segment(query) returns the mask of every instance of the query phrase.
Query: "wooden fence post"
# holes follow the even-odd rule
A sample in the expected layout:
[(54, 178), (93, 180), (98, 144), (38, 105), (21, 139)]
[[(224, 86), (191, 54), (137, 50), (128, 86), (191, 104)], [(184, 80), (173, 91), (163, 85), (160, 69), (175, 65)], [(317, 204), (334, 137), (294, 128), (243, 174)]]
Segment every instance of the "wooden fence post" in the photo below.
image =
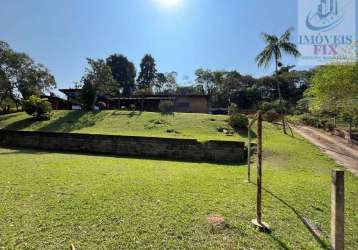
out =
[(249, 125), (248, 128), (248, 159), (247, 165), (248, 163), (248, 179), (244, 181), (250, 183), (251, 181), (251, 157), (252, 153), (251, 146), (252, 137), (251, 133), (251, 129), (254, 124), (257, 120), (257, 114), (252, 120)]
[(262, 114), (260, 111), (258, 115), (257, 134), (257, 212), (257, 221), (260, 225), (262, 222)]
[(340, 170), (332, 170), (332, 183), (331, 206), (331, 246), (333, 250), (344, 250), (344, 204), (345, 200), (344, 195), (344, 171)]
[(266, 223), (262, 222), (262, 112), (260, 111), (258, 112), (257, 123), (257, 201), (256, 216), (256, 220), (253, 220), (252, 223), (263, 231), (270, 231), (269, 227)]
[(248, 157), (247, 161), (248, 167), (248, 174), (247, 179), (248, 177), (247, 181), (250, 182), (251, 176), (251, 129), (249, 126), (248, 131), (248, 153), (247, 157)]

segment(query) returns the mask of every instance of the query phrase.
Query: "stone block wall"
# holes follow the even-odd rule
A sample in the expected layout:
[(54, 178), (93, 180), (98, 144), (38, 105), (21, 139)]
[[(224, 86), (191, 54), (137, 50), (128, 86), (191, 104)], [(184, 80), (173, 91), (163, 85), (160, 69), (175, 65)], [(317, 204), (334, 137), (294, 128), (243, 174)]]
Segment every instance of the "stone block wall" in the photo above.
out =
[(192, 139), (159, 138), (149, 137), (120, 136), (108, 135), (65, 133), (33, 132), (21, 131), (0, 130), (0, 146), (7, 147), (18, 147), (47, 150), (96, 153), (127, 156), (154, 157), (190, 161), (225, 162), (243, 162), (245, 159), (245, 142), (215, 141), (210, 141), (202, 143)]

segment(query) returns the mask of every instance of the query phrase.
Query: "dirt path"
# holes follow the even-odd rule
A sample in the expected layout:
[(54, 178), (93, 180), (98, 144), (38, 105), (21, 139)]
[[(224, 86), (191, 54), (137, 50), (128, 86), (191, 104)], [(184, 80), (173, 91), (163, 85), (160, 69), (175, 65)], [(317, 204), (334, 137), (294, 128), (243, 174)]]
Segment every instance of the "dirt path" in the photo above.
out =
[(333, 159), (339, 164), (342, 165), (357, 176), (358, 176), (358, 145), (349, 145), (345, 139), (335, 136), (333, 136), (317, 129), (305, 126), (292, 126), (293, 129), (299, 134), (315, 145), (319, 147), (323, 152)]

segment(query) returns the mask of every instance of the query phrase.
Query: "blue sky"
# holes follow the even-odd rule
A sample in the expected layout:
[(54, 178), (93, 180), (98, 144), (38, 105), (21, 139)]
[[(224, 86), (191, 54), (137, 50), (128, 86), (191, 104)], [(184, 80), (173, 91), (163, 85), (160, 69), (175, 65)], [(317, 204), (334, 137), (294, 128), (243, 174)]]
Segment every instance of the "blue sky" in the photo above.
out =
[[(86, 65), (86, 58), (104, 58), (113, 53), (120, 53), (125, 55), (138, 66), (141, 59), (145, 53), (151, 53), (155, 58), (160, 72), (178, 71), (179, 75), (179, 83), (185, 74), (193, 78), (193, 73), (198, 68), (237, 70), (244, 74), (259, 76), (270, 73), (271, 69), (266, 70), (257, 68), (254, 59), (264, 45), (260, 37), (261, 31), (280, 34), (290, 26), (297, 28), (297, 0), (184, 0), (174, 8), (167, 7), (154, 0), (1, 0), (0, 15), (0, 39), (9, 43), (15, 50), (27, 53), (38, 62), (45, 64), (55, 76), (60, 88), (72, 86), (74, 81), (80, 80)], [(284, 63), (295, 63), (291, 59)]]

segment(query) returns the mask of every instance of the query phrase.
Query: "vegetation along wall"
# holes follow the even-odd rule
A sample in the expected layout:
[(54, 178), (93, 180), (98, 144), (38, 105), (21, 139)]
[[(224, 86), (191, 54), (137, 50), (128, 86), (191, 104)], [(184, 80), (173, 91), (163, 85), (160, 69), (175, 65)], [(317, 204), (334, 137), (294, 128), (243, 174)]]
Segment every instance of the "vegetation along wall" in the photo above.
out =
[(142, 137), (84, 134), (66, 133), (31, 132), (21, 131), (0, 130), (0, 146), (11, 147), (21, 147), (35, 149), (97, 153), (130, 156), (155, 157), (190, 161), (241, 162), (245, 159), (245, 142), (240, 142), (218, 141), (199, 142), (193, 139), (181, 139)]

